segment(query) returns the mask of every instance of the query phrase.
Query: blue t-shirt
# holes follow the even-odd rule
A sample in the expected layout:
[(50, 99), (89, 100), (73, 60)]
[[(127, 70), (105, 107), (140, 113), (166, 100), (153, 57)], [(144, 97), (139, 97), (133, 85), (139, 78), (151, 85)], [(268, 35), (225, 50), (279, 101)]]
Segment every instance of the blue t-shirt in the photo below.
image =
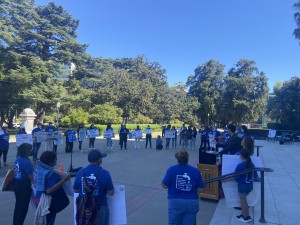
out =
[(207, 130), (203, 130), (199, 132), (201, 133), (201, 139), (204, 140), (206, 140), (208, 137), (208, 131)]
[[(37, 127), (38, 128), (33, 129), (32, 132), (32, 136), (34, 136), (34, 133), (39, 132), (41, 132), (43, 130), (41, 129)], [(36, 143), (42, 143), (40, 142), (33, 142)]]
[(73, 129), (68, 129), (66, 132), (65, 130), (66, 142), (73, 142), (77, 140), (75, 131), (71, 130)]
[[(45, 191), (49, 188), (50, 188), (54, 185), (61, 181), (61, 177), (58, 174), (51, 171), (50, 171), (46, 174), (45, 179)], [(36, 191), (35, 199), (36, 197), (37, 199), (41, 197), (41, 196), (44, 191)], [(60, 187), (49, 195), (54, 196), (60, 191), (60, 189), (64, 187), (60, 186)]]
[[(90, 186), (95, 182), (96, 182), (96, 187), (94, 191), (94, 197), (96, 202), (98, 206), (107, 206), (107, 200), (106, 195), (108, 191), (114, 190), (114, 188), (111, 177), (108, 171), (99, 166), (94, 165), (90, 165), (85, 168), (84, 169), (84, 173), (87, 180)], [(80, 196), (84, 195), (83, 191), (85, 186), (85, 180), (83, 176), (82, 169), (77, 173), (74, 183), (73, 188), (73, 189), (78, 190)]]
[(10, 135), (7, 133), (3, 133), (5, 134), (0, 135), (0, 150), (5, 150), (6, 152), (9, 148), (9, 141)]
[[(236, 175), (235, 178), (239, 185), (240, 184), (252, 184), (253, 182), (254, 172), (251, 179), (248, 178), (248, 174)], [(242, 162), (238, 164), (235, 170), (235, 172), (240, 171), (246, 170), (246, 162)]]
[(18, 180), (29, 179), (28, 175), (33, 175), (33, 170), (34, 172), (33, 166), (31, 162), (28, 158), (23, 157), (19, 157), (15, 160), (14, 167), (15, 179)]
[(204, 188), (204, 184), (199, 170), (189, 165), (185, 164), (179, 164), (169, 168), (162, 182), (162, 184), (168, 187), (168, 198), (171, 199), (198, 199), (198, 188)]
[(45, 132), (54, 132), (55, 131), (55, 127), (53, 126), (48, 126), (45, 130)]

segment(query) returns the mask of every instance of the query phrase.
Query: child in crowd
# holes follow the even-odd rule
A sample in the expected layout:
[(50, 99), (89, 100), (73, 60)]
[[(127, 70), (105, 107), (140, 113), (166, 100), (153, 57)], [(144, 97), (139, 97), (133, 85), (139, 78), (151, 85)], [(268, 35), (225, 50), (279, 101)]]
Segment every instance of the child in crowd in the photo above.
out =
[(158, 135), (156, 141), (156, 149), (158, 150), (162, 150), (163, 148), (163, 141), (160, 135)]

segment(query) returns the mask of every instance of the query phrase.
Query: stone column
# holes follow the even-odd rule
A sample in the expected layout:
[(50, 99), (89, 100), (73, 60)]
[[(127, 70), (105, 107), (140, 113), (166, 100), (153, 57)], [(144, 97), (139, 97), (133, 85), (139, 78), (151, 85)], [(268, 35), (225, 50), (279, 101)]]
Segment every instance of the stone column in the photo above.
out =
[(25, 127), (26, 132), (29, 134), (31, 133), (34, 127), (34, 121), (37, 115), (36, 115), (32, 109), (28, 108), (27, 108), (25, 109), (24, 109), (22, 113), (18, 116), (21, 118), (22, 122), (22, 123)]

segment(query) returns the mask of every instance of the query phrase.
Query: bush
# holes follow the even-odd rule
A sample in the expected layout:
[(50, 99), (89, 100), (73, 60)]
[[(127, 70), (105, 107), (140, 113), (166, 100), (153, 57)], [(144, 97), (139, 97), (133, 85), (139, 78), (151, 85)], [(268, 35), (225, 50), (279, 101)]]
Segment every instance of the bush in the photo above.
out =
[(62, 118), (61, 123), (62, 126), (67, 127), (67, 126), (72, 125), (73, 127), (77, 127), (82, 123), (86, 124), (88, 123), (89, 113), (84, 111), (82, 108), (77, 108), (79, 109), (71, 109), (68, 114), (64, 117)]
[(122, 122), (122, 118), (123, 110), (115, 106), (114, 106), (107, 104), (103, 104), (101, 105), (96, 105), (92, 108), (90, 109), (89, 114), (90, 112), (89, 121), (92, 123), (101, 124), (105, 124), (109, 123), (114, 124), (120, 123)]
[(143, 114), (138, 113), (136, 117), (133, 119), (133, 123), (136, 124), (152, 124), (153, 122), (153, 120), (152, 119), (148, 117), (143, 115)]

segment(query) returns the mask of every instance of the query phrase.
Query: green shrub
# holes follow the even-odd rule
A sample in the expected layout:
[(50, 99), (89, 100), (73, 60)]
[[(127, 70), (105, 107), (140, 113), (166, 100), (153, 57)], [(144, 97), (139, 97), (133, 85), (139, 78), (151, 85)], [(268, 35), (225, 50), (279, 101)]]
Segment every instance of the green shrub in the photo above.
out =
[(77, 108), (79, 109), (70, 109), (69, 113), (64, 117), (61, 120), (61, 125), (64, 127), (68, 127), (66, 126), (72, 125), (73, 127), (77, 127), (82, 123), (86, 124), (88, 123), (89, 113), (85, 111), (81, 108)]
[(114, 106), (107, 104), (104, 104), (100, 105), (96, 105), (88, 111), (90, 115), (89, 118), (90, 123), (101, 124), (105, 124), (109, 123), (114, 124), (120, 123), (122, 122), (122, 118), (123, 110), (115, 106)]
[(152, 124), (153, 122), (153, 120), (152, 119), (148, 117), (143, 115), (143, 114), (138, 113), (136, 117), (134, 118), (133, 119), (133, 123), (136, 124)]

